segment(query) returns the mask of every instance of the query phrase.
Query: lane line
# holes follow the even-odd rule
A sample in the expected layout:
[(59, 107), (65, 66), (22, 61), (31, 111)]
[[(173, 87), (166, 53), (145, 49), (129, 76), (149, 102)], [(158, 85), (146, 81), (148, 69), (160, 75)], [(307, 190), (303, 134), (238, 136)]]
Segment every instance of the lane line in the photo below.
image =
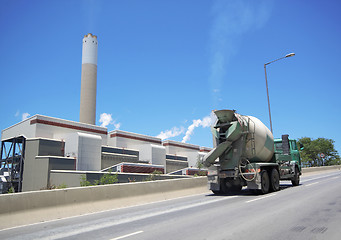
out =
[(207, 201), (199, 202), (194, 204), (177, 207), (172, 208), (149, 213), (142, 215), (133, 216), (119, 219), (97, 225), (90, 226), (87, 224), (79, 224), (76, 229), (66, 232), (65, 231), (56, 233), (47, 237), (41, 237), (40, 240), (52, 240), (64, 238), (69, 238), (73, 236), (99, 230), (105, 228), (112, 227), (121, 224), (125, 224), (130, 223), (134, 221), (137, 221), (152, 217), (154, 217), (175, 212), (197, 207), (218, 202), (224, 201), (235, 198), (239, 197), (241, 196), (229, 196), (227, 197), (219, 198)]
[(116, 238), (110, 239), (113, 240), (117, 240), (129, 237), (135, 235), (145, 232), (143, 231), (138, 231), (133, 233), (127, 234)]
[(315, 182), (310, 184), (304, 185), (306, 187), (314, 185), (319, 183), (321, 182)]
[(128, 209), (128, 208), (139, 207), (147, 205), (153, 205), (151, 204), (161, 203), (174, 200), (180, 200), (180, 199), (193, 197), (201, 195), (207, 195), (212, 193), (208, 191), (209, 192), (194, 194), (192, 195), (182, 196), (174, 198), (167, 199), (144, 203), (140, 204), (138, 203), (133, 205), (120, 207), (116, 208), (98, 211), (94, 212), (86, 213), (80, 215), (76, 215), (67, 217), (57, 218), (59, 219), (44, 220), (39, 222), (22, 225), (7, 228), (1, 229), (0, 228), (0, 232), (10, 230), (27, 227), (55, 222), (76, 218), (80, 218), (84, 216), (86, 216), (104, 213), (112, 211)]
[(244, 203), (248, 203), (260, 200), (271, 197), (277, 195), (275, 192), (274, 194), (272, 194), (261, 197), (247, 201)]
[(323, 178), (328, 178), (334, 176), (338, 176), (341, 174), (339, 173), (335, 173), (331, 174), (318, 177), (314, 177), (316, 178), (312, 177), (312, 178), (302, 176), (302, 178), (309, 178), (307, 179), (302, 179), (301, 183), (302, 182), (306, 182), (315, 180)]

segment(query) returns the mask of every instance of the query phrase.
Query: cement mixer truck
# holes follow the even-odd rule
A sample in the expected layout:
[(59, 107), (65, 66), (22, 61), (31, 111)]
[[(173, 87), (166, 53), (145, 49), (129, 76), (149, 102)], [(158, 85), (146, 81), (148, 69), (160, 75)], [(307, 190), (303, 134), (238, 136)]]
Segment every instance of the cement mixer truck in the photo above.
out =
[(203, 159), (203, 163), (208, 169), (208, 184), (211, 191), (216, 194), (225, 194), (231, 192), (238, 192), (245, 186), (252, 191), (262, 194), (265, 194), (271, 191), (278, 191), (280, 188), (280, 180), (290, 180), (293, 186), (299, 185), (301, 170), (301, 161), (296, 140), (289, 139), (288, 135), (282, 135), (282, 139), (274, 139), (272, 134), (268, 128), (257, 118), (250, 116), (244, 116), (237, 113), (233, 110), (216, 110), (212, 112), (217, 117), (211, 129), (213, 135), (214, 147)]

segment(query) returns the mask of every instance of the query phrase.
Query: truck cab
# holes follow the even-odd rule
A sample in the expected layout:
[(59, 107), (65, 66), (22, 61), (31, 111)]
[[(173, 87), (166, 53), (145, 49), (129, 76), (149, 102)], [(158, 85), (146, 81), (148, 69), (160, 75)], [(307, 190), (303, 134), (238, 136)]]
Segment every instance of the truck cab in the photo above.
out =
[(282, 135), (282, 139), (274, 139), (274, 154), (275, 162), (279, 164), (280, 178), (282, 180), (291, 180), (293, 185), (295, 186), (299, 185), (299, 177), (301, 174), (301, 160), (296, 140), (288, 138), (288, 135)]
[[(293, 139), (288, 139), (289, 141), (289, 147), (290, 153), (288, 154), (290, 157), (290, 161), (295, 161), (301, 173), (301, 160), (297, 144), (297, 141)], [(284, 154), (283, 153), (283, 148), (282, 139), (274, 139), (274, 150), (277, 155), (279, 159), (283, 158)]]

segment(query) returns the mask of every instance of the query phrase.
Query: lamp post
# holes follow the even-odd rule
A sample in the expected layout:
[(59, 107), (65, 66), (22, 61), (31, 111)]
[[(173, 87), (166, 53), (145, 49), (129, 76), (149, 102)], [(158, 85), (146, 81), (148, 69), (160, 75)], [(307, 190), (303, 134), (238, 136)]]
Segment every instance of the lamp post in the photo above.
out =
[(271, 116), (270, 103), (269, 96), (268, 85), (266, 69), (266, 65), (268, 65), (279, 60), (290, 57), (295, 56), (295, 53), (290, 53), (286, 55), (285, 56), (269, 62), (264, 64), (265, 76), (266, 85), (267, 95), (268, 104), (269, 116), (270, 123), (271, 133), (273, 133), (272, 122)]

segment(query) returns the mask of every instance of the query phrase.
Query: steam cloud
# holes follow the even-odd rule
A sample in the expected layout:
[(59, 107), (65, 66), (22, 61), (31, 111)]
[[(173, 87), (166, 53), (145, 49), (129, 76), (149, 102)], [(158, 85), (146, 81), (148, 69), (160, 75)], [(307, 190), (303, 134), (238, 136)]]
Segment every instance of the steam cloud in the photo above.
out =
[(28, 119), (31, 115), (28, 113), (27, 112), (20, 114), (20, 112), (21, 111), (17, 110), (14, 116), (17, 117), (21, 116), (21, 119), (22, 121)]
[(183, 132), (184, 134), (185, 128), (183, 127), (179, 127), (181, 128), (175, 127), (171, 128), (173, 129), (167, 130), (164, 132), (162, 130), (160, 134), (155, 137), (160, 138), (163, 140), (169, 138), (178, 136), (182, 134)]
[(115, 123), (117, 122), (113, 120), (112, 115), (113, 114), (103, 113), (101, 115), (100, 113), (100, 118), (99, 122), (101, 123), (101, 127), (107, 127), (109, 125), (114, 125), (115, 129), (119, 129), (121, 127), (121, 123)]
[(193, 120), (191, 125), (187, 128), (186, 133), (185, 131), (186, 127), (185, 129), (182, 125), (179, 129), (179, 127), (174, 127), (169, 130), (163, 131), (158, 135), (155, 137), (159, 138), (163, 139), (162, 140), (178, 136), (184, 133), (185, 133), (185, 135), (182, 140), (183, 143), (188, 142), (186, 141), (190, 140), (191, 135), (193, 135), (195, 128), (200, 127), (200, 126), (204, 128), (211, 126), (212, 120), (212, 116), (207, 116), (202, 119), (197, 119)]
[(212, 120), (210, 116), (207, 116), (202, 119), (193, 120), (193, 122), (188, 128), (186, 132), (184, 137), (183, 138), (182, 142), (185, 143), (189, 140), (190, 140), (190, 136), (193, 135), (194, 131), (194, 129), (200, 126), (204, 128), (211, 126)]
[(23, 113), (22, 116), (22, 120), (27, 120), (25, 119), (29, 118), (30, 114), (26, 112), (27, 113)]

